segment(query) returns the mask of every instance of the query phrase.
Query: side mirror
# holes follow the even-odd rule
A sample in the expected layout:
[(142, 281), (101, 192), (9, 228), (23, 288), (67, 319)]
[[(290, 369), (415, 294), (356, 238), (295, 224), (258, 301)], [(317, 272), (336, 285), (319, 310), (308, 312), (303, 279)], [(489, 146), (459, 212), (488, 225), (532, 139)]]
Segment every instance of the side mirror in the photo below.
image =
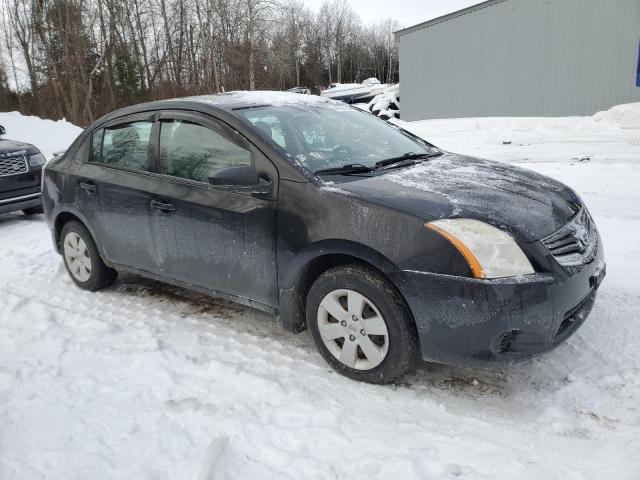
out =
[(6, 133), (6, 131), (4, 127), (0, 125), (0, 136), (5, 135)]
[(214, 172), (208, 178), (209, 184), (215, 187), (227, 189), (243, 193), (254, 194), (268, 194), (271, 190), (272, 182), (261, 178), (254, 166), (246, 165), (239, 165), (221, 169)]

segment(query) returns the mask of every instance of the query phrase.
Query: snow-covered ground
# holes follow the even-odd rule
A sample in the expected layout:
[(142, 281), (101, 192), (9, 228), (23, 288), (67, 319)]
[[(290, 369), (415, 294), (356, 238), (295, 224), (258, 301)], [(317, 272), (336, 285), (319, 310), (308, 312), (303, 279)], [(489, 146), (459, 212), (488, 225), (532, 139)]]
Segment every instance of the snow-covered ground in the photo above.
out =
[[(637, 272), (640, 258), (640, 111), (639, 105), (597, 118), (537, 119), (472, 119), (420, 122), (406, 126), (446, 149), (510, 162), (548, 174), (574, 187), (585, 199), (603, 235), (609, 271), (591, 318), (575, 336), (552, 353), (504, 370), (474, 370), (425, 365), (400, 386), (375, 386), (353, 382), (333, 373), (317, 354), (307, 331), (297, 336), (282, 333), (269, 317), (256, 311), (131, 276), (124, 277), (108, 290), (93, 294), (75, 289), (53, 249), (44, 221), (15, 214), (0, 216), (0, 479), (306, 479), (442, 479), (449, 478), (488, 479), (637, 480), (640, 476), (640, 282)], [(71, 141), (77, 130), (62, 126), (53, 146), (32, 131), (46, 128), (16, 115), (0, 114), (0, 121), (14, 139), (25, 121), (25, 136), (50, 152)]]

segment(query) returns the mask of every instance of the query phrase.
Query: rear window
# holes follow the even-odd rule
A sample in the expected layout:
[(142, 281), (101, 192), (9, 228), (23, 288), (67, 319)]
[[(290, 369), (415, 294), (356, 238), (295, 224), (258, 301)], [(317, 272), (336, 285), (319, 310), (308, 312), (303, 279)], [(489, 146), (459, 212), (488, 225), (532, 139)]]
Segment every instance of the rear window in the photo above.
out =
[(137, 121), (106, 128), (94, 133), (92, 137), (92, 150), (91, 161), (129, 170), (149, 171), (148, 153), (152, 122), (148, 121)]

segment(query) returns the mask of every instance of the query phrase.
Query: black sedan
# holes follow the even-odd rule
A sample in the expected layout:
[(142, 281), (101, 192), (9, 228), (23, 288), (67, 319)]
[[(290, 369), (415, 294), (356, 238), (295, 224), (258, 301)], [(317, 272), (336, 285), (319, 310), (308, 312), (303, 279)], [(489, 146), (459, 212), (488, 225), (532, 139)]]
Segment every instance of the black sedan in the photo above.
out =
[(506, 363), (550, 350), (569, 337), (588, 317), (605, 272), (601, 239), (585, 205), (571, 189), (549, 178), (514, 167), (445, 152), (406, 131), (346, 105), (317, 97), (265, 92), (241, 92), (154, 102), (126, 108), (101, 118), (84, 131), (65, 154), (49, 163), (44, 174), (44, 206), (55, 244), (73, 281), (81, 288), (94, 291), (113, 283), (118, 271), (126, 271), (225, 298), (273, 313), (287, 331), (297, 332), (308, 326), (322, 356), (337, 371), (354, 379), (382, 383), (397, 379), (420, 359), (458, 365)]
[(22, 210), (25, 215), (31, 215), (42, 213), (41, 200), (41, 169), (45, 162), (45, 158), (35, 146), (25, 143), (1, 138), (6, 133), (4, 127), (0, 126), (0, 214)]

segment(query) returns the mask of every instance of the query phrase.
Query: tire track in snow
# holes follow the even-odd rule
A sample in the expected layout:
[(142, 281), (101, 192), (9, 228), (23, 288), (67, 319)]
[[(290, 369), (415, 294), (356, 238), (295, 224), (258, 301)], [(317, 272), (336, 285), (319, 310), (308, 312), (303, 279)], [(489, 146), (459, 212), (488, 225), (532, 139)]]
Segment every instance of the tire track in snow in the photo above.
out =
[[(434, 391), (434, 385), (412, 377), (418, 384), (411, 387), (396, 389), (357, 384), (325, 372), (320, 360), (315, 357), (310, 344), (292, 349), (291, 338), (281, 334), (270, 337), (272, 327), (259, 323), (260, 334), (248, 333), (246, 324), (269, 320), (255, 318), (252, 311), (231, 309), (222, 315), (208, 313), (184, 316), (195, 304), (169, 296), (170, 300), (144, 295), (123, 295), (122, 286), (102, 293), (92, 294), (78, 291), (67, 278), (53, 285), (44, 279), (34, 282), (13, 284), (6, 291), (23, 302), (16, 303), (15, 313), (37, 306), (48, 312), (54, 312), (59, 328), (92, 347), (99, 356), (105, 347), (114, 354), (159, 355), (163, 358), (161, 367), (170, 374), (170, 392), (191, 383), (187, 393), (156, 396), (166, 417), (209, 417), (231, 413), (215, 401), (206, 401), (216, 383), (223, 383), (228, 394), (242, 398), (244, 385), (250, 384), (262, 391), (265, 399), (247, 398), (232, 407), (233, 414), (254, 420), (240, 429), (229, 426), (223, 430), (230, 433), (230, 466), (237, 460), (234, 448), (245, 451), (237, 440), (248, 441), (255, 453), (250, 462), (272, 471), (275, 478), (283, 478), (285, 471), (310, 468), (338, 474), (340, 470), (329, 469), (306, 451), (298, 438), (315, 436), (347, 450), (355, 443), (362, 446), (349, 456), (355, 478), (364, 471), (384, 474), (385, 467), (371, 458), (369, 451), (387, 452), (395, 451), (400, 467), (411, 479), (415, 469), (424, 470), (424, 462), (417, 460), (427, 452), (418, 448), (408, 452), (402, 448), (395, 449), (379, 438), (379, 433), (390, 429), (404, 433), (403, 445), (437, 441), (446, 450), (455, 451), (468, 446), (458, 435), (440, 430), (437, 424), (456, 422), (456, 414), (428, 398)], [(363, 412), (348, 399), (366, 400), (381, 396), (387, 400), (396, 394), (405, 397), (403, 409), (391, 417), (400, 417), (403, 412), (406, 420), (389, 422), (389, 411), (381, 417), (379, 398), (372, 412)], [(415, 432), (416, 418), (411, 412), (411, 405), (422, 411), (429, 405), (435, 409), (437, 420), (417, 421), (429, 434)], [(441, 463), (435, 457), (430, 460), (435, 472), (480, 472), (459, 463)], [(475, 433), (493, 428), (491, 422), (467, 414), (464, 419), (469, 430)], [(121, 350), (94, 338), (109, 333), (117, 337), (124, 335), (131, 337)], [(567, 429), (556, 432), (562, 443), (589, 439), (578, 429)], [(460, 386), (446, 374), (441, 377), (441, 395), (458, 395)], [(322, 403), (329, 402), (330, 409), (311, 409), (307, 399), (316, 397)], [(514, 460), (503, 468), (516, 471), (526, 468), (526, 464)], [(344, 454), (326, 451), (324, 455), (335, 465)], [(27, 289), (47, 289), (47, 295), (23, 296)], [(173, 405), (185, 398), (192, 398), (179, 413)], [(217, 375), (195, 372), (194, 369), (210, 369), (214, 365)], [(346, 395), (326, 395), (337, 387), (346, 390)], [(291, 415), (284, 414), (290, 406), (283, 400), (289, 397), (295, 412)], [(253, 402), (266, 408), (268, 416), (258, 412)], [(513, 450), (508, 440), (501, 447)], [(142, 339), (142, 352), (135, 344)], [(424, 398), (412, 393), (416, 389)], [(195, 440), (196, 444), (203, 446), (202, 440)], [(206, 410), (197, 405), (210, 405)]]
[[(638, 285), (633, 280), (640, 253), (632, 241), (638, 234), (637, 212), (622, 207), (638, 200), (636, 170), (624, 166), (638, 155), (630, 150), (612, 167), (600, 156), (587, 165), (572, 166), (561, 162), (527, 165), (570, 183), (584, 194), (605, 237), (610, 270), (592, 317), (576, 336), (553, 353), (503, 371), (486, 371), (426, 365), (402, 385), (385, 387), (356, 384), (331, 372), (321, 361), (307, 335), (291, 336), (280, 331), (268, 316), (255, 311), (144, 280), (125, 278), (113, 288), (93, 295), (77, 290), (66, 276), (59, 257), (52, 250), (45, 222), (10, 215), (1, 218), (0, 341), (0, 478), (62, 478), (72, 474), (84, 478), (194, 479), (205, 469), (213, 438), (230, 438), (215, 470), (219, 478), (446, 478), (452, 476), (467, 478), (608, 478), (614, 464), (617, 479), (638, 479), (640, 470), (635, 460), (640, 452), (639, 372)], [(556, 159), (558, 143), (544, 145), (545, 160)], [(535, 145), (514, 155), (531, 156)], [(585, 147), (574, 143), (571, 149), (582, 151)]]

